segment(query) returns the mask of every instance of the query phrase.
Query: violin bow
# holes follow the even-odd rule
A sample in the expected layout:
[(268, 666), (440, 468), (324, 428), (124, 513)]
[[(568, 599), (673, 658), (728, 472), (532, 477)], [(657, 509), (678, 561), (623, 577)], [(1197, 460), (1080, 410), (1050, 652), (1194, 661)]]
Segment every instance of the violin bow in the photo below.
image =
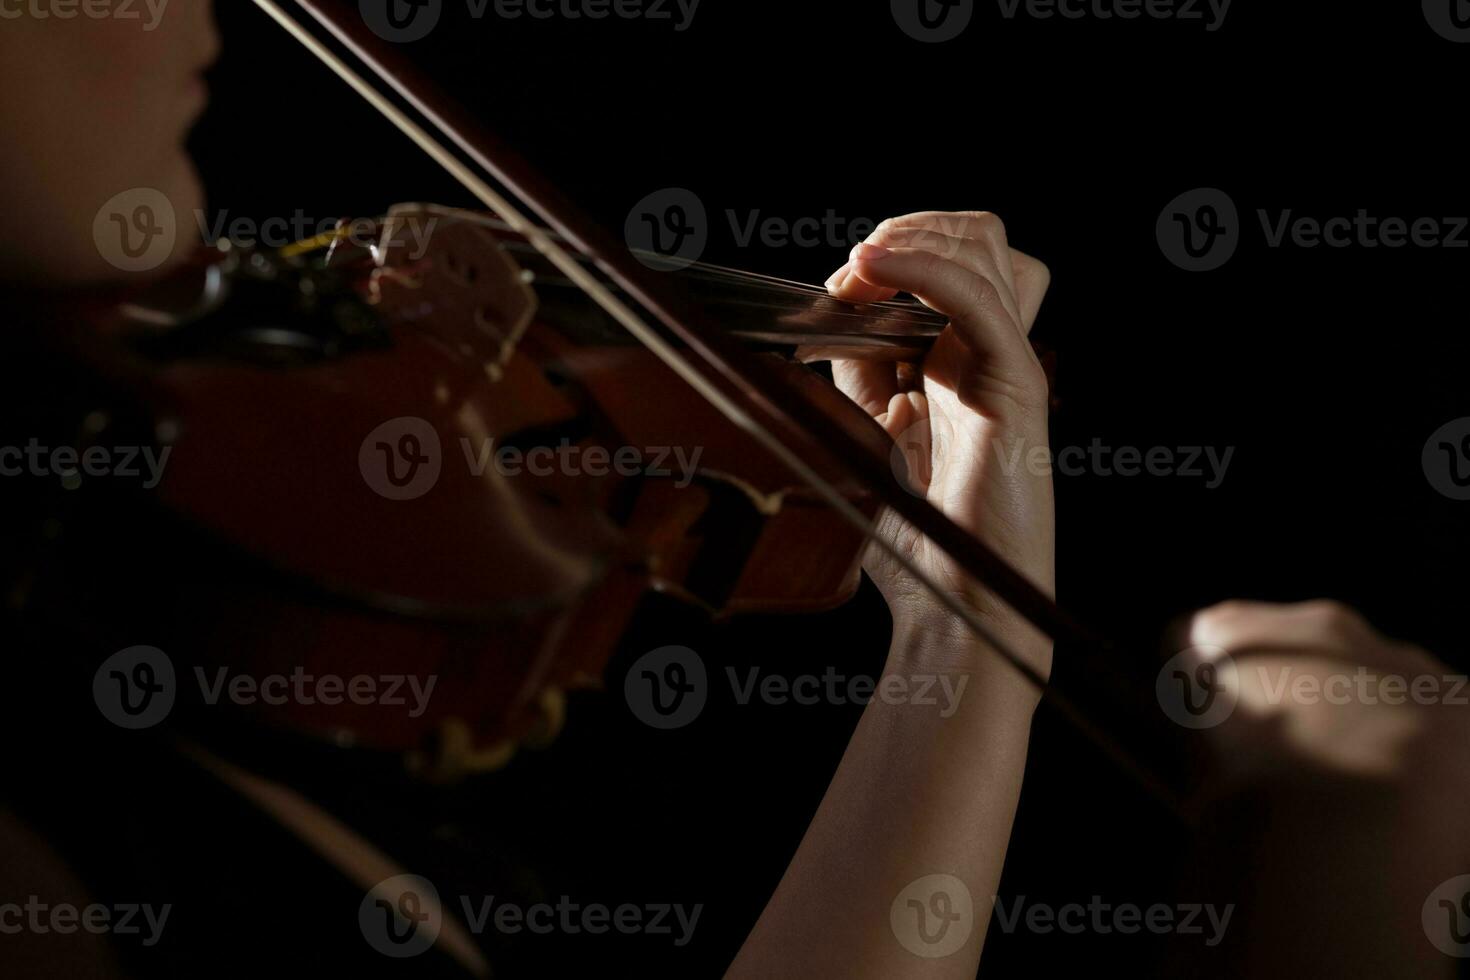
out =
[[(775, 376), (770, 367), (710, 323), (658, 274), (555, 191), (520, 155), (442, 96), (409, 62), (368, 28), (353, 4), (321, 0), (254, 0), (255, 4), (498, 217), (731, 422), (756, 440), (827, 504), (924, 587), (942, 605), (1038, 690), (1043, 700), (1170, 811), (1182, 814), (1176, 794), (1149, 768), (1086, 715), (960, 599), (939, 586), (914, 561), (876, 533), (872, 522), (806, 461), (820, 457), (831, 458), (978, 581), (1049, 638), (1103, 650), (1108, 646), (975, 536), (901, 484), (885, 459), (878, 458), (852, 433)], [(299, 9), (384, 88), (376, 87), (314, 31), (286, 11), (287, 4)], [(577, 253), (590, 259), (616, 290), (588, 269)], [(657, 324), (651, 323), (618, 294), (632, 298)]]

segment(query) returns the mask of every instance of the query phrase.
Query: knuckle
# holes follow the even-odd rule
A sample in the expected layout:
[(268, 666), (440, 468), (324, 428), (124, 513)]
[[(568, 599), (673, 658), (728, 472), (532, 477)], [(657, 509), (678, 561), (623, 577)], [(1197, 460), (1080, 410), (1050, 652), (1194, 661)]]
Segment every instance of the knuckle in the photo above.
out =
[(967, 228), (998, 247), (1006, 245), (1008, 240), (1006, 227), (1002, 219), (993, 212), (987, 211), (965, 212)]
[(1334, 600), (1316, 600), (1302, 605), (1303, 610), (1311, 616), (1322, 630), (1330, 635), (1341, 637), (1357, 636), (1363, 634), (1367, 629), (1367, 623), (1357, 611), (1342, 603)]
[(895, 237), (911, 232), (915, 229), (921, 229), (928, 224), (927, 220), (931, 212), (916, 212), (907, 214), (888, 217), (879, 222), (870, 236), (870, 240)]
[[(1000, 299), (999, 290), (991, 280), (979, 274), (965, 270), (961, 298), (967, 308), (972, 309), (981, 314), (987, 314), (998, 306)], [(939, 265), (946, 260), (934, 255), (934, 262)]]
[[(1034, 284), (1034, 288), (1044, 291), (1050, 284), (1052, 280), (1052, 273), (1048, 265), (1042, 261), (1026, 255), (1024, 262), (1027, 268), (1027, 276)], [(1013, 261), (1013, 265), (1018, 264)]]
[(1251, 614), (1252, 604), (1239, 600), (1233, 599), (1220, 602), (1200, 610), (1194, 615), (1192, 623), (1194, 632), (1207, 638), (1205, 645), (1225, 647), (1241, 622)]

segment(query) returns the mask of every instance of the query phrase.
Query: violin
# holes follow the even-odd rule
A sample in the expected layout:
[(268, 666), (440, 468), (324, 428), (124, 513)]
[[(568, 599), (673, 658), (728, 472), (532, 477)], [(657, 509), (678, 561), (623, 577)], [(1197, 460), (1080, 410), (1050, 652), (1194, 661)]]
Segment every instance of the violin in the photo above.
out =
[[(485, 212), (406, 203), (367, 223), (369, 235), (328, 234), (273, 253), (216, 243), (173, 278), (53, 325), (67, 363), (86, 365), (88, 399), (70, 421), (78, 448), (130, 438), (169, 456), (158, 486), (67, 495), (39, 552), (25, 602), (82, 634), (97, 674), (159, 684), (137, 659), (108, 667), (121, 635), (146, 636), (180, 677), (393, 676), (437, 682), (420, 713), (348, 697), (254, 698), (252, 723), (389, 757), (426, 779), (451, 779), (503, 767), (521, 746), (545, 744), (564, 723), (566, 690), (598, 684), (631, 619), (650, 592), (713, 616), (829, 609), (853, 595), (864, 549), (887, 546), (871, 530), (881, 508), (892, 508), (1024, 617), (1053, 638), (1097, 642), (1035, 586), (905, 485), (903, 461), (882, 429), (806, 363), (840, 356), (918, 361), (947, 320), (915, 302), (846, 304), (813, 287), (697, 263), (672, 270), (610, 238), (377, 40), (345, 2), (256, 0), (256, 4), (459, 181)], [(936, 598), (1040, 688), (1046, 683), (951, 594), (933, 587)], [(129, 563), (142, 552), (172, 573), (133, 582)], [(97, 554), (103, 526), (127, 539)]]

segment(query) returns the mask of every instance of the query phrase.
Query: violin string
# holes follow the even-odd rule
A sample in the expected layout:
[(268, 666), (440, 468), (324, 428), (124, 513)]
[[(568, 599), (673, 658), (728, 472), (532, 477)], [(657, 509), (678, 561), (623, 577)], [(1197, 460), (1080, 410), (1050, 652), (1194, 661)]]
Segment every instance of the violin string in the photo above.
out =
[[(1176, 814), (1180, 811), (1172, 793), (1117, 742), (1090, 721), (1071, 700), (1054, 689), (1034, 665), (989, 627), (969, 605), (942, 587), (903, 550), (877, 533), (876, 525), (823, 476), (748, 411), (708, 379), (679, 350), (556, 241), (409, 116), (364, 79), (341, 58), (285, 12), (275, 0), (253, 0), (269, 16), (488, 208), (509, 224), (669, 368), (723, 414), (732, 423), (752, 437), (882, 552), (1016, 671), (1077, 730)], [(364, 51), (327, 21), (326, 25), (360, 60), (372, 63)], [(442, 130), (446, 127), (427, 108), (415, 105)]]
[[(924, 322), (916, 324), (912, 317), (896, 312), (871, 312), (863, 308), (847, 309), (838, 307), (822, 309), (821, 316), (829, 320), (852, 320), (855, 326), (874, 326), (887, 323), (899, 324), (917, 330), (886, 332), (869, 329), (853, 329), (846, 335), (854, 337), (899, 337), (915, 343), (938, 336), (939, 325)], [(776, 296), (766, 299), (747, 297), (726, 297), (720, 296), (707, 301), (710, 305), (756, 311), (767, 313), (802, 313), (811, 310), (810, 297), (786, 299)], [(538, 276), (534, 284), (541, 287), (577, 289), (577, 285), (568, 279), (549, 276)], [(611, 283), (610, 288), (625, 296), (625, 291)], [(925, 327), (932, 328), (932, 333), (923, 332)]]
[[(783, 292), (807, 298), (832, 298), (826, 288), (764, 274), (703, 262), (693, 262), (682, 268), (681, 273), (702, 281), (735, 283), (761, 286), (772, 292)], [(867, 319), (920, 319), (942, 326), (948, 319), (920, 303), (890, 300), (876, 303), (849, 304), (867, 312), (853, 311), (850, 315)], [(466, 219), (495, 231), (515, 233), (509, 224), (491, 215), (476, 215)], [(652, 265), (669, 264), (671, 259), (662, 253), (630, 248), (630, 253), (647, 260)], [(511, 252), (537, 252), (527, 243), (501, 242)], [(548, 230), (547, 235), (561, 244), (566, 244), (562, 237)], [(586, 265), (594, 264), (591, 258), (575, 253)]]
[[(793, 288), (805, 292), (817, 292), (818, 287), (769, 275), (698, 261), (686, 261), (653, 250), (630, 248), (630, 253), (657, 266), (700, 272), (716, 273), (747, 281), (759, 281)], [(493, 215), (477, 215), (471, 220), (495, 231), (515, 233), (514, 229), (506, 222)], [(542, 229), (549, 238), (565, 246), (569, 244), (563, 236), (553, 230)], [(577, 253), (579, 258), (586, 263), (592, 263), (592, 258)]]

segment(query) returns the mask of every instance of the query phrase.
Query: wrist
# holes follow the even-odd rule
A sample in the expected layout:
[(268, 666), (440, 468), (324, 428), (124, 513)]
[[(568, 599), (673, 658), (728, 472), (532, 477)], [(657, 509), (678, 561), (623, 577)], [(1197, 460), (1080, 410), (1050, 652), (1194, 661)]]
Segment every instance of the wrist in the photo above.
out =
[[(893, 631), (887, 670), (891, 672), (961, 672), (975, 675), (985, 688), (1007, 691), (1032, 704), (1039, 702), (1041, 693), (1033, 682), (976, 633), (964, 619), (942, 607), (923, 609), (895, 604)], [(975, 616), (988, 633), (1045, 682), (1050, 677), (1053, 647), (1051, 640), (1016, 614), (1007, 611), (1004, 615), (975, 609)]]

